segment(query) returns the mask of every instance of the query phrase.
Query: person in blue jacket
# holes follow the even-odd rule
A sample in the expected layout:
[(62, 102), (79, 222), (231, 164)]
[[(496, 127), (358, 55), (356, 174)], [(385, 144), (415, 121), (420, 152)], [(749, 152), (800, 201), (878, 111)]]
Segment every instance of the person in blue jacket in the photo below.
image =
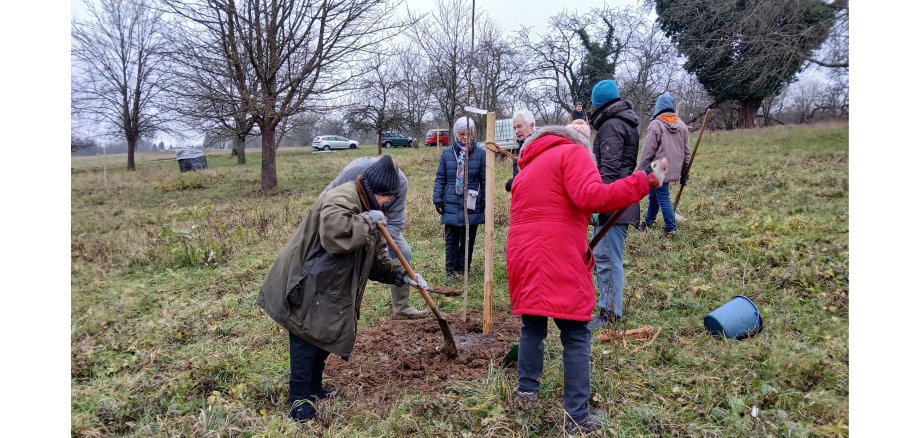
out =
[[(479, 225), (484, 223), (485, 195), (485, 150), (477, 145), (473, 138), (475, 131), (475, 123), (466, 117), (461, 117), (453, 125), (454, 142), (442, 151), (434, 184), (433, 201), (436, 210), (441, 217), (441, 223), (444, 224), (446, 276), (461, 275), (465, 272), (464, 263), (464, 253), (471, 264), (476, 233)], [(464, 213), (462, 209), (466, 201), (469, 230), (469, 246), (465, 246)], [(467, 186), (467, 196), (463, 192), (465, 179)]]

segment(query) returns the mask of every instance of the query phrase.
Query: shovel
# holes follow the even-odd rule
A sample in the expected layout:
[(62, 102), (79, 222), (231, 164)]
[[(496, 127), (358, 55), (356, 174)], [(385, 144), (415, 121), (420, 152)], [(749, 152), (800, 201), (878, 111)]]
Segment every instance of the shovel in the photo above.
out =
[[(438, 321), (441, 330), (444, 338), (444, 344), (441, 349), (449, 358), (454, 358), (458, 356), (458, 351), (450, 328), (446, 319), (425, 289), (420, 286), (416, 285), (416, 287), (422, 295)], [(390, 248), (397, 257), (411, 279), (417, 281), (417, 276), (395, 243), (382, 222), (377, 222), (377, 228), (384, 236)]]

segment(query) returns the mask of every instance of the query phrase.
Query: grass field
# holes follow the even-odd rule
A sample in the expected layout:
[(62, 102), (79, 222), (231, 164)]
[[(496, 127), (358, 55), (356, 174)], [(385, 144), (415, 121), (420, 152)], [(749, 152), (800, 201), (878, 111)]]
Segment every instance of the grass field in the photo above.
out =
[[(480, 381), (452, 383), (444, 393), (424, 393), (405, 387), (390, 405), (365, 406), (343, 397), (321, 405), (318, 422), (302, 426), (286, 419), (288, 336), (254, 304), (260, 286), (276, 255), (321, 190), (351, 158), (377, 153), (367, 145), (356, 151), (314, 154), (305, 148), (281, 149), (278, 155), (278, 189), (266, 193), (259, 189), (259, 154), (249, 150), (247, 166), (237, 166), (226, 150), (208, 155), (209, 170), (182, 174), (166, 154), (139, 154), (136, 173), (124, 171), (125, 155), (108, 157), (107, 191), (103, 187), (102, 157), (73, 158), (71, 176), (71, 322), (72, 434), (80, 436), (126, 435), (131, 436), (560, 436), (563, 425), (561, 348), (553, 325), (547, 341), (546, 366), (537, 409), (523, 413), (510, 403), (517, 371), (495, 369)], [(703, 139), (679, 210), (691, 220), (679, 225), (675, 240), (663, 240), (659, 230), (641, 234), (632, 229), (626, 243), (626, 329), (649, 324), (662, 328), (653, 342), (594, 343), (592, 357), (592, 406), (606, 409), (610, 417), (603, 436), (848, 436), (848, 127), (845, 123), (709, 133)], [(405, 235), (413, 249), (413, 267), (432, 282), (443, 279), (443, 233), (430, 199), (439, 148), (388, 149), (411, 181)], [(744, 341), (718, 339), (704, 332), (702, 318), (709, 312), (739, 293), (752, 298), (764, 312), (764, 332)], [(504, 182), (511, 174), (507, 161), (497, 171), (495, 312), (509, 312), (503, 250), (509, 217)], [(359, 331), (389, 318), (389, 287), (368, 283)], [(481, 230), (471, 276), (470, 309), (480, 308), (482, 296)], [(444, 311), (459, 312), (463, 299), (440, 299)], [(413, 292), (412, 302), (422, 309), (425, 303)]]

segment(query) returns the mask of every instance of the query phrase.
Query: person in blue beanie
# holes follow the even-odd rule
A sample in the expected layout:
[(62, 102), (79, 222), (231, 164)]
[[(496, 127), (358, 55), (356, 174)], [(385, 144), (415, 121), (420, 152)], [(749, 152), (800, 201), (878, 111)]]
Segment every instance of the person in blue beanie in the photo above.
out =
[[(591, 125), (597, 132), (593, 144), (593, 152), (603, 183), (607, 184), (630, 176), (636, 167), (639, 138), (638, 129), (639, 119), (630, 102), (621, 99), (618, 86), (615, 80), (609, 79), (598, 82), (592, 89), (591, 102), (595, 109), (590, 118)], [(623, 253), (629, 225), (639, 226), (640, 209), (638, 203), (629, 206), (598, 244), (595, 250), (595, 276), (599, 291), (598, 312), (587, 326), (591, 329), (597, 329), (623, 316), (623, 296), (624, 286)], [(598, 220), (594, 228), (595, 236), (612, 216), (612, 213), (603, 213), (598, 215)]]

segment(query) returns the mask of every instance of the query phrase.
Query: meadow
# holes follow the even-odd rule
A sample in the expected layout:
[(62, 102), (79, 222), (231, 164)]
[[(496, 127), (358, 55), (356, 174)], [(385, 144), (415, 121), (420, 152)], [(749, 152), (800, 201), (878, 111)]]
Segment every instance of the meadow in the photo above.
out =
[[(544, 376), (536, 409), (523, 412), (511, 402), (516, 386), (517, 371), (493, 366), (479, 379), (451, 381), (438, 393), (405, 385), (385, 403), (367, 404), (348, 394), (320, 405), (318, 421), (302, 426), (287, 419), (288, 335), (254, 303), (261, 284), (277, 254), (324, 186), (354, 157), (377, 154), (375, 145), (355, 150), (313, 154), (309, 148), (281, 148), (277, 154), (278, 188), (266, 192), (259, 188), (259, 151), (247, 150), (248, 164), (239, 167), (227, 151), (210, 151), (207, 171), (180, 173), (171, 153), (141, 153), (135, 173), (124, 171), (125, 155), (110, 155), (104, 184), (102, 156), (71, 159), (71, 431), (76, 436), (560, 436), (563, 429), (561, 349), (556, 328), (550, 323)], [(592, 342), (592, 406), (609, 412), (602, 436), (848, 436), (848, 193), (848, 124), (835, 123), (706, 133), (678, 210), (690, 220), (679, 224), (675, 238), (663, 240), (661, 231), (630, 231), (625, 248), (626, 318), (617, 328), (660, 327), (662, 332), (651, 342)], [(413, 268), (433, 283), (444, 283), (443, 230), (430, 199), (440, 148), (387, 149), (410, 180), (405, 235), (413, 250)], [(702, 317), (736, 295), (749, 296), (763, 311), (764, 332), (741, 341), (716, 338), (704, 330)], [(504, 252), (510, 198), (503, 188), (512, 164), (500, 161), (496, 173), (494, 312), (509, 314)], [(389, 287), (369, 282), (362, 307), (359, 333), (390, 320)], [(483, 265), (481, 228), (471, 269), (469, 310), (481, 310)], [(438, 298), (442, 310), (454, 316), (463, 309), (463, 298)], [(418, 309), (426, 306), (415, 291), (410, 298)]]

